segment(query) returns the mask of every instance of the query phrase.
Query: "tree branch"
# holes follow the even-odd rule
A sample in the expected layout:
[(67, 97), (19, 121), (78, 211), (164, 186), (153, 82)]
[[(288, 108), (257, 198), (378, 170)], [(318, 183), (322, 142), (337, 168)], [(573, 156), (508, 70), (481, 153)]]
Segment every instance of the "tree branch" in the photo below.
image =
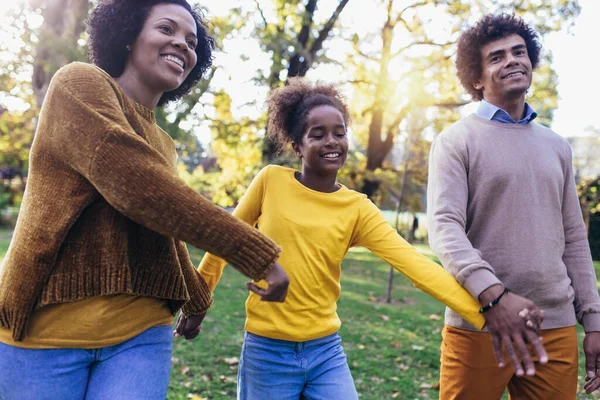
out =
[(316, 54), (321, 48), (324, 42), (328, 36), (330, 32), (342, 11), (349, 1), (350, 0), (341, 0), (336, 9), (327, 22), (321, 30), (316, 40), (312, 44), (309, 51), (309, 54), (312, 62)]
[(426, 5), (430, 3), (430, 1), (426, 0), (420, 2), (412, 4), (406, 7), (402, 10), (401, 10), (396, 18), (396, 23), (402, 21), (403, 21), (403, 16), (402, 18), (403, 13), (409, 9), (418, 7)]
[(461, 102), (457, 102), (441, 103), (433, 104), (433, 106), (443, 108), (448, 108), (448, 109), (461, 107), (471, 103), (473, 101), (459, 101)]
[(395, 58), (396, 57), (406, 50), (414, 46), (419, 45), (428, 45), (440, 47), (447, 47), (452, 45), (456, 42), (455, 41), (443, 43), (437, 43), (430, 40), (423, 40), (421, 41), (417, 41), (409, 44), (401, 48), (394, 53), (393, 53), (391, 58)]
[(255, 3), (261, 17), (263, 21), (265, 29), (267, 27), (268, 23), (265, 16), (263, 11), (258, 0), (254, 0)]

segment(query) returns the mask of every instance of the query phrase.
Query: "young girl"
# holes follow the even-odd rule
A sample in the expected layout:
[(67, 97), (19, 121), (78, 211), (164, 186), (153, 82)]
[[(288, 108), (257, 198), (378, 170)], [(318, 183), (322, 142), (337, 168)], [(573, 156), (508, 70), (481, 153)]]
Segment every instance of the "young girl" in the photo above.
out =
[(272, 283), (264, 300), (283, 301), (287, 288), (287, 278), (276, 262), (280, 248), (271, 240), (212, 204), (176, 178), (174, 142), (155, 124), (154, 109), (187, 93), (211, 65), (213, 44), (202, 19), (185, 0), (101, 1), (89, 20), (89, 46), (94, 64), (73, 63), (56, 72), (43, 105), (32, 150), (28, 183), (14, 236), (0, 272), (0, 399), (165, 399), (168, 386), (171, 357), (173, 313), (182, 310), (176, 333), (190, 340), (198, 334), (200, 323), (211, 302), (211, 293), (189, 259), (184, 241), (224, 257), (236, 268), (253, 279), (265, 278)]
[[(290, 277), (288, 297), (283, 304), (263, 303), (259, 297), (263, 292), (261, 282), (248, 284), (251, 292), (246, 303), (246, 334), (239, 365), (238, 394), (239, 399), (357, 399), (357, 394), (338, 333), (341, 323), (336, 311), (336, 303), (340, 294), (340, 264), (350, 247), (365, 246), (405, 275), (419, 288), (460, 313), (477, 328), (483, 328), (484, 319), (478, 311), (480, 306), (442, 267), (420, 254), (398, 235), (375, 205), (363, 194), (350, 190), (336, 182), (337, 173), (344, 163), (348, 149), (347, 129), (348, 111), (340, 93), (333, 87), (322, 85), (312, 86), (300, 79), (292, 79), (288, 86), (275, 90), (268, 100), (269, 110), (268, 134), (282, 146), (290, 142), (295, 153), (302, 161), (302, 171), (272, 165), (264, 168), (253, 181), (234, 212), (235, 216), (260, 230), (282, 247), (281, 264)], [(200, 266), (200, 272), (212, 291), (220, 278), (226, 261), (207, 253)]]

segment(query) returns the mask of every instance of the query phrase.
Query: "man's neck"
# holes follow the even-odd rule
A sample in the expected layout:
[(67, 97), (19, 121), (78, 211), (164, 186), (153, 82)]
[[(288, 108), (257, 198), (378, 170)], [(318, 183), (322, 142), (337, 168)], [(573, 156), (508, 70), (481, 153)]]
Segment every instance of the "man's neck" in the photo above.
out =
[(513, 99), (488, 99), (484, 97), (484, 100), (493, 105), (500, 108), (508, 113), (512, 119), (516, 122), (520, 121), (524, 117), (525, 111), (525, 96), (520, 96), (519, 98)]

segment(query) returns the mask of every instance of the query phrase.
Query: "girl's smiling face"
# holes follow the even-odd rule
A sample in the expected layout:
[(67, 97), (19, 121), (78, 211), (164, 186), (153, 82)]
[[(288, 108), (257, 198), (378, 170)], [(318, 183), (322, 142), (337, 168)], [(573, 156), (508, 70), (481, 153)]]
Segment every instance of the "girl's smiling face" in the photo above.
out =
[(346, 131), (346, 127), (342, 113), (335, 107), (328, 105), (322, 105), (313, 108), (308, 112), (306, 120), (306, 129), (301, 143), (293, 143), (293, 148), (296, 154), (302, 159), (303, 169), (303, 173), (312, 173), (318, 176), (334, 174), (342, 167), (346, 159), (348, 150), (348, 141)]

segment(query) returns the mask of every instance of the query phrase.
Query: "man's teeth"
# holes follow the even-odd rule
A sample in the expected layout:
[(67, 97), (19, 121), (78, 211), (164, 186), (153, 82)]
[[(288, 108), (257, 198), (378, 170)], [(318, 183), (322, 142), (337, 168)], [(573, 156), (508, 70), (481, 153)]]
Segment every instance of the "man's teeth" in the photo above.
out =
[(163, 55), (162, 57), (165, 59), (169, 61), (171, 61), (177, 64), (182, 68), (184, 68), (184, 62), (180, 59), (171, 55)]
[(327, 154), (322, 157), (326, 158), (336, 158), (340, 156), (340, 153), (329, 153), (331, 154)]
[(504, 77), (504, 79), (510, 78), (518, 75), (524, 75), (524, 73), (522, 72), (514, 72), (516, 73), (512, 73)]

